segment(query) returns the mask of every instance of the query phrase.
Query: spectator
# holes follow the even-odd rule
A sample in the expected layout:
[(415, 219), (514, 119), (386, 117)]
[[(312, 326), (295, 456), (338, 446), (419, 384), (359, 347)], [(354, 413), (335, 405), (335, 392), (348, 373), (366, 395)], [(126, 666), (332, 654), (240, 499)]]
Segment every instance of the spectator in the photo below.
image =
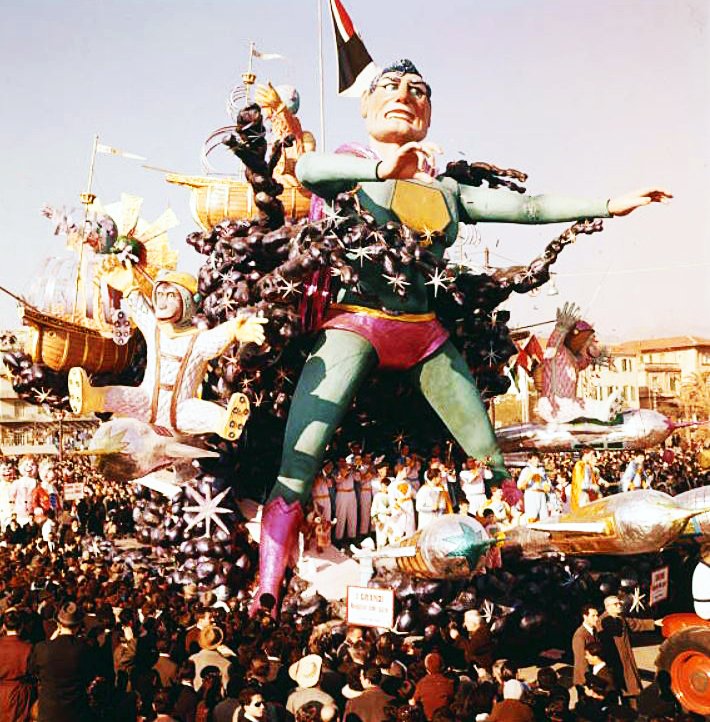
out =
[(21, 627), (21, 616), (18, 610), (10, 609), (5, 612), (3, 628), (4, 636), (0, 637), (0, 719), (4, 722), (29, 722), (31, 708), (35, 692), (30, 673), (30, 658), (33, 646), (20, 638), (19, 634)]
[(431, 721), (434, 713), (439, 707), (449, 705), (453, 699), (454, 693), (454, 681), (443, 674), (444, 666), (442, 656), (438, 653), (434, 652), (427, 655), (424, 660), (426, 675), (416, 683), (413, 701), (421, 703), (426, 719)]
[(297, 688), (291, 692), (286, 703), (286, 708), (291, 714), (295, 714), (299, 708), (308, 702), (320, 702), (325, 705), (334, 705), (336, 701), (319, 687), (322, 664), (322, 658), (316, 654), (309, 654), (291, 665), (289, 669), (289, 676), (297, 683)]
[(57, 615), (57, 629), (53, 639), (37, 644), (33, 650), (31, 661), (31, 671), (39, 680), (39, 722), (89, 722), (90, 716), (86, 689), (93, 676), (93, 665), (89, 647), (76, 636), (83, 619), (82, 610), (73, 602), (66, 602), (60, 609)]
[(654, 623), (652, 619), (643, 620), (625, 617), (622, 612), (621, 600), (615, 596), (605, 597), (604, 604), (605, 610), (599, 621), (599, 640), (603, 646), (604, 655), (614, 675), (617, 685), (625, 700), (630, 706), (635, 707), (637, 698), (641, 691), (642, 687), (640, 676), (633, 653), (630, 636), (631, 632), (650, 631), (654, 629)]
[(572, 640), (573, 664), (574, 668), (573, 675), (573, 684), (577, 687), (579, 694), (585, 681), (585, 676), (589, 668), (588, 662), (585, 657), (585, 650), (588, 645), (597, 640), (597, 626), (599, 617), (598, 611), (594, 605), (590, 604), (584, 604), (581, 609), (582, 623), (575, 631)]
[(522, 701), (524, 690), (522, 683), (515, 679), (509, 679), (503, 683), (503, 700), (497, 703), (488, 717), (488, 722), (534, 722), (534, 716), (532, 708)]
[(344, 722), (380, 722), (384, 717), (385, 708), (394, 701), (394, 697), (384, 692), (381, 687), (382, 673), (378, 667), (370, 666), (360, 672), (359, 676), (363, 692), (358, 696), (348, 701), (345, 707)]

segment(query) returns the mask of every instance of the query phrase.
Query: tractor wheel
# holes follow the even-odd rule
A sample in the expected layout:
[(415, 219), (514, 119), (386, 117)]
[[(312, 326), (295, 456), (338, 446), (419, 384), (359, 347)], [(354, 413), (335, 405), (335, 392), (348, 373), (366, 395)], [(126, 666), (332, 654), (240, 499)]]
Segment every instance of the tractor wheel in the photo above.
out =
[(658, 669), (668, 672), (671, 678), (671, 688), (676, 697), (685, 709), (699, 714), (710, 715), (710, 627), (687, 627), (674, 634), (661, 645), (656, 663)]

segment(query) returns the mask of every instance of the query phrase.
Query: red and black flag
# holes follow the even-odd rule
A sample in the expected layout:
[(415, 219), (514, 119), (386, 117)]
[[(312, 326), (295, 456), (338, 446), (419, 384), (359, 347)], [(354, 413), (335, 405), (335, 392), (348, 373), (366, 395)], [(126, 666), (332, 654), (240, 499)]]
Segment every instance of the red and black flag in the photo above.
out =
[(330, 8), (334, 26), (338, 63), (339, 85), (338, 91), (340, 95), (349, 96), (359, 96), (370, 84), (379, 71), (353, 24), (351, 19), (340, 0), (330, 0)]
[(543, 358), (543, 350), (541, 344), (533, 333), (529, 338), (523, 347), (520, 349), (515, 361), (515, 365), (521, 367), (531, 376)]

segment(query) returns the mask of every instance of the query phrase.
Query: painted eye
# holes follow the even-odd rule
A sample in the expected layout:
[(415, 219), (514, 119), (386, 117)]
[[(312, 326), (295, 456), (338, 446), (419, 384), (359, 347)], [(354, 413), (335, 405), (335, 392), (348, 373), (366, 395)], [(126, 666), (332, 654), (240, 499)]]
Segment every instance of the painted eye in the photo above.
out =
[(382, 87), (389, 92), (395, 92), (399, 89), (399, 84), (394, 82), (388, 82), (382, 85)]
[(409, 86), (409, 92), (411, 96), (417, 99), (421, 99), (425, 96), (425, 92), (420, 87), (414, 86)]

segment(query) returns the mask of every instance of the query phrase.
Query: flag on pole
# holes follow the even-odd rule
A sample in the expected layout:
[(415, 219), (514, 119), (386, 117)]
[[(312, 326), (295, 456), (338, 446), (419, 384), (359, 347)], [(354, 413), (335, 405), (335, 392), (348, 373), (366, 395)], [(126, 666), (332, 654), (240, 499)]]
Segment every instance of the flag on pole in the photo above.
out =
[(361, 95), (368, 87), (379, 71), (353, 24), (351, 19), (340, 0), (330, 0), (330, 7), (334, 27), (338, 62), (339, 87), (338, 91), (340, 95), (353, 97)]
[(137, 160), (144, 161), (148, 160), (145, 157), (135, 154), (123, 151), (114, 147), (105, 144), (97, 143), (96, 148), (96, 152), (116, 156)]
[(275, 53), (265, 53), (260, 51), (253, 47), (252, 52), (253, 57), (262, 60), (272, 60), (285, 59), (285, 56)]
[(520, 367), (530, 375), (532, 374), (543, 359), (543, 350), (541, 344), (533, 333), (527, 341), (524, 346), (520, 349), (515, 361), (515, 365)]

